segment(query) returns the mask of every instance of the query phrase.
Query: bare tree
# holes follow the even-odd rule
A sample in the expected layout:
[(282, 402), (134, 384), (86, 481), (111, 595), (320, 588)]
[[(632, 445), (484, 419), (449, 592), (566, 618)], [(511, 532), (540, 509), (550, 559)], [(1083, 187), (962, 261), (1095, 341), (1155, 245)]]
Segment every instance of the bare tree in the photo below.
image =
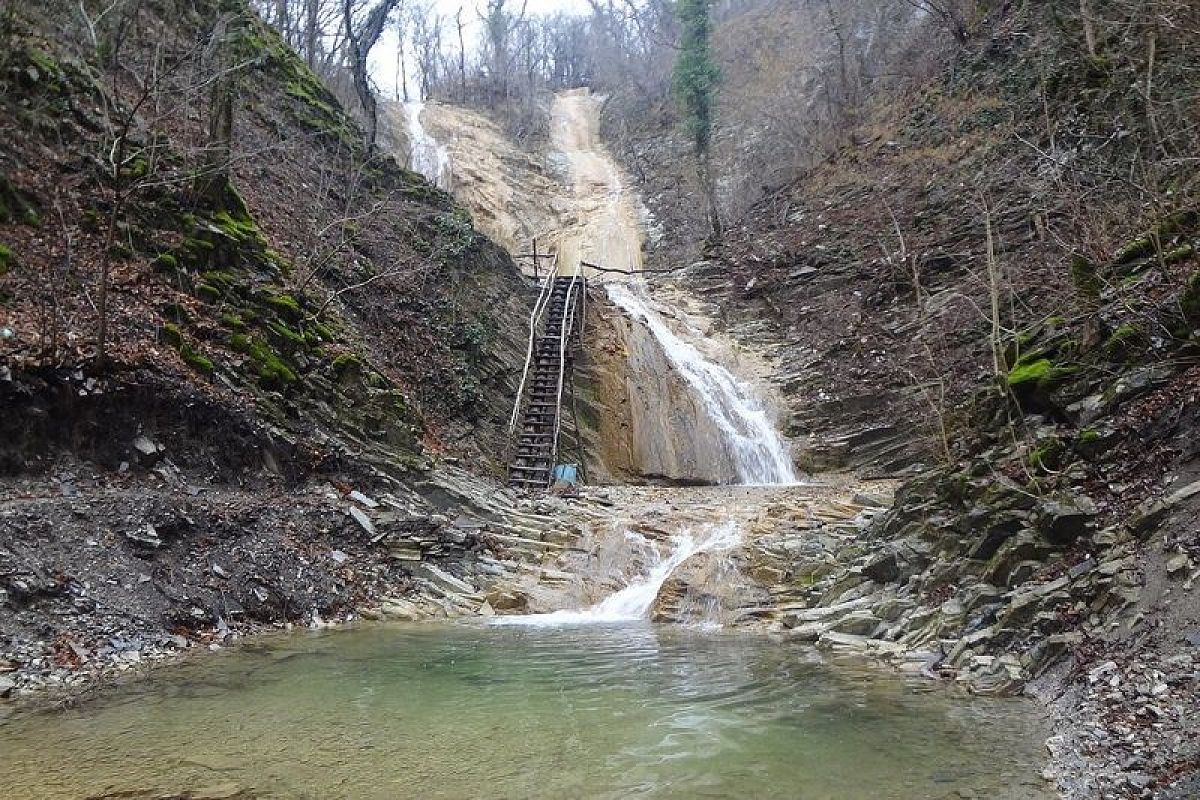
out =
[(357, 96), (366, 120), (366, 146), (369, 153), (375, 148), (378, 125), (377, 103), (369, 72), (369, 54), (384, 32), (389, 16), (400, 0), (380, 0), (370, 7), (361, 19), (356, 18), (356, 3), (352, 0), (343, 0), (343, 20), (349, 63)]

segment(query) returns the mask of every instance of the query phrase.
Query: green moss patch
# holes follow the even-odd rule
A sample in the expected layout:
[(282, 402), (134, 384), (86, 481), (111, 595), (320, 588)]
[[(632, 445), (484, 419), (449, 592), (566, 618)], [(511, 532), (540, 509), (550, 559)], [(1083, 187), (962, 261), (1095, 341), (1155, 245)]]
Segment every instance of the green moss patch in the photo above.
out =
[(1113, 360), (1121, 360), (1126, 358), (1138, 349), (1144, 337), (1142, 331), (1136, 326), (1129, 324), (1123, 324), (1116, 329), (1104, 343), (1104, 350), (1107, 357)]
[(1180, 304), (1186, 323), (1194, 329), (1200, 327), (1200, 270), (1192, 274), (1187, 286), (1180, 299)]
[(302, 310), (300, 305), (296, 298), (289, 294), (271, 294), (269, 293), (264, 296), (265, 303), (286, 319), (297, 320), (302, 316)]
[(341, 377), (348, 373), (361, 371), (365, 365), (361, 358), (356, 354), (350, 353), (346, 353), (336, 356), (331, 364), (331, 369), (336, 376)]
[(261, 240), (261, 232), (257, 225), (248, 214), (242, 214), (236, 215), (227, 210), (220, 210), (213, 215), (212, 221), (223, 234), (238, 242), (256, 242)]
[(1173, 243), (1180, 236), (1194, 233), (1200, 225), (1200, 211), (1186, 210), (1168, 216), (1154, 226), (1150, 231), (1121, 248), (1114, 257), (1114, 263), (1119, 266), (1128, 266), (1140, 261), (1149, 259), (1159, 254), (1160, 250), (1166, 255), (1178, 249)]
[(274, 388), (285, 388), (298, 381), (298, 376), (279, 354), (273, 351), (267, 343), (260, 339), (255, 338), (246, 340), (246, 351), (254, 365), (257, 373), (264, 385)]
[(172, 274), (178, 271), (179, 265), (178, 259), (174, 254), (168, 253), (164, 253), (159, 255), (150, 263), (153, 270), (160, 273)]
[(18, 222), (29, 225), (37, 225), (40, 221), (37, 203), (32, 196), (16, 187), (4, 176), (0, 174), (0, 223), (7, 223)]
[(214, 370), (214, 364), (210, 359), (198, 351), (194, 347), (187, 339), (182, 329), (174, 323), (166, 322), (160, 330), (159, 337), (161, 341), (175, 349), (179, 354), (184, 363), (193, 369), (205, 375), (211, 375)]
[(211, 375), (215, 368), (213, 362), (208, 358), (195, 350), (185, 342), (179, 349), (181, 357), (187, 365), (201, 373), (207, 375)]
[(1033, 361), (1017, 365), (1008, 373), (1007, 380), (1010, 387), (1015, 388), (1039, 384), (1050, 376), (1053, 371), (1053, 365), (1049, 359), (1043, 358)]
[(247, 323), (239, 314), (231, 312), (223, 313), (220, 319), (223, 326), (237, 332), (243, 332), (248, 329)]
[(195, 294), (198, 298), (208, 303), (214, 304), (220, 302), (223, 296), (221, 289), (210, 284), (202, 283), (196, 286)]
[(181, 329), (177, 325), (168, 322), (162, 326), (159, 337), (161, 341), (175, 348), (179, 348), (183, 343), (183, 334)]
[(295, 349), (302, 349), (306, 347), (308, 342), (303, 333), (289, 327), (285, 324), (281, 322), (276, 321), (268, 323), (266, 327), (283, 346)]
[(8, 273), (15, 262), (15, 257), (12, 250), (6, 245), (0, 243), (0, 275), (4, 275)]

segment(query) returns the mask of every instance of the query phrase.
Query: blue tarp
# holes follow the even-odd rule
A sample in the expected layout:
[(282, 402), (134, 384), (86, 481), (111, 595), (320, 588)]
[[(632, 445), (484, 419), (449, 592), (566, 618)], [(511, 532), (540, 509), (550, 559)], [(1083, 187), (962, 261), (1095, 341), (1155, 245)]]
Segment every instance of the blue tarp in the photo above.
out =
[(554, 468), (553, 477), (556, 484), (562, 483), (570, 485), (578, 485), (579, 481), (579, 470), (578, 465), (572, 464), (559, 464)]

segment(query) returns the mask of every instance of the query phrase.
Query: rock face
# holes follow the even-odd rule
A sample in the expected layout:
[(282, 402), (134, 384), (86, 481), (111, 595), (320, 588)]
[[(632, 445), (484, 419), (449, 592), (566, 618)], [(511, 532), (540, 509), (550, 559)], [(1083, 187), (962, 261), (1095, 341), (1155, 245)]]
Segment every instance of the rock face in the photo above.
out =
[(886, 514), (875, 509), (872, 523), (829, 522), (816, 529), (777, 527), (756, 539), (753, 572), (782, 578), (770, 589), (772, 610), (765, 616), (794, 637), (824, 646), (869, 650), (917, 669), (935, 669), (958, 677), (979, 692), (1013, 692), (1056, 661), (1081, 636), (1070, 620), (1090, 615), (1096, 631), (1137, 603), (1139, 577), (1133, 557), (1133, 538), (1127, 533), (1110, 541), (1104, 559), (1071, 560), (1065, 549), (1090, 532), (1095, 508), (1085, 497), (1068, 504), (1055, 500), (1032, 500), (1026, 493), (985, 480), (965, 480), (935, 474), (909, 483)]
[[(581, 409), (587, 453), (594, 458), (590, 468), (594, 474), (628, 480), (647, 479), (678, 484), (731, 484), (739, 481), (738, 469), (727, 438), (698, 394), (675, 369), (655, 336), (643, 324), (633, 321), (596, 290), (588, 319), (589, 343), (578, 370)], [(722, 343), (720, 336), (712, 332), (702, 339), (691, 338), (689, 342), (710, 348), (705, 357), (728, 366), (744, 382), (765, 369), (755, 356)], [(682, 311), (691, 300), (681, 292), (673, 292), (671, 312), (679, 318), (665, 320), (668, 326), (692, 327), (708, 324), (703, 313)], [(755, 390), (768, 408), (774, 404), (767, 383), (756, 383)]]
[(589, 343), (578, 372), (588, 454), (597, 454), (591, 467), (594, 474), (635, 480), (647, 477), (682, 483), (728, 483), (736, 480), (737, 471), (722, 443), (721, 433), (698, 404), (698, 399), (673, 369), (657, 341), (644, 326), (632, 322), (607, 300), (596, 296), (589, 319)]
[(747, 610), (762, 607), (769, 599), (768, 592), (743, 573), (744, 558), (735, 552), (698, 553), (680, 565), (662, 586), (651, 608), (651, 619), (656, 622), (722, 626), (736, 624)]

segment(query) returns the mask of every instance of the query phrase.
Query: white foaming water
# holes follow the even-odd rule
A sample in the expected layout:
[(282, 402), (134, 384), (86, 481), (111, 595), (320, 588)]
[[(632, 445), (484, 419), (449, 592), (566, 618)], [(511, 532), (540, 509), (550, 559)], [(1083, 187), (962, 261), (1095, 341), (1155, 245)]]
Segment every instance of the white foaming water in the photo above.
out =
[(411, 152), (410, 156), (412, 169), (422, 174), (441, 189), (449, 189), (450, 165), (450, 156), (447, 148), (437, 143), (424, 127), (421, 121), (421, 115), (425, 107), (424, 102), (409, 102), (403, 104), (409, 135)]
[(784, 442), (772, 424), (764, 407), (747, 384), (737, 380), (729, 370), (708, 360), (693, 346), (676, 335), (642, 297), (638, 296), (629, 284), (609, 282), (606, 286), (610, 299), (634, 319), (643, 322), (657, 340), (671, 363), (697, 395), (722, 434), (730, 451), (740, 483), (752, 485), (780, 485), (795, 484), (797, 479)]
[(538, 627), (551, 626), (625, 622), (645, 619), (662, 586), (675, 570), (688, 559), (700, 553), (729, 550), (740, 542), (740, 531), (734, 523), (729, 522), (713, 528), (705, 538), (697, 540), (689, 530), (671, 538), (673, 547), (669, 555), (652, 566), (649, 574), (587, 609), (579, 610), (565, 610), (544, 614), (496, 617), (491, 620), (493, 625), (524, 625)]

